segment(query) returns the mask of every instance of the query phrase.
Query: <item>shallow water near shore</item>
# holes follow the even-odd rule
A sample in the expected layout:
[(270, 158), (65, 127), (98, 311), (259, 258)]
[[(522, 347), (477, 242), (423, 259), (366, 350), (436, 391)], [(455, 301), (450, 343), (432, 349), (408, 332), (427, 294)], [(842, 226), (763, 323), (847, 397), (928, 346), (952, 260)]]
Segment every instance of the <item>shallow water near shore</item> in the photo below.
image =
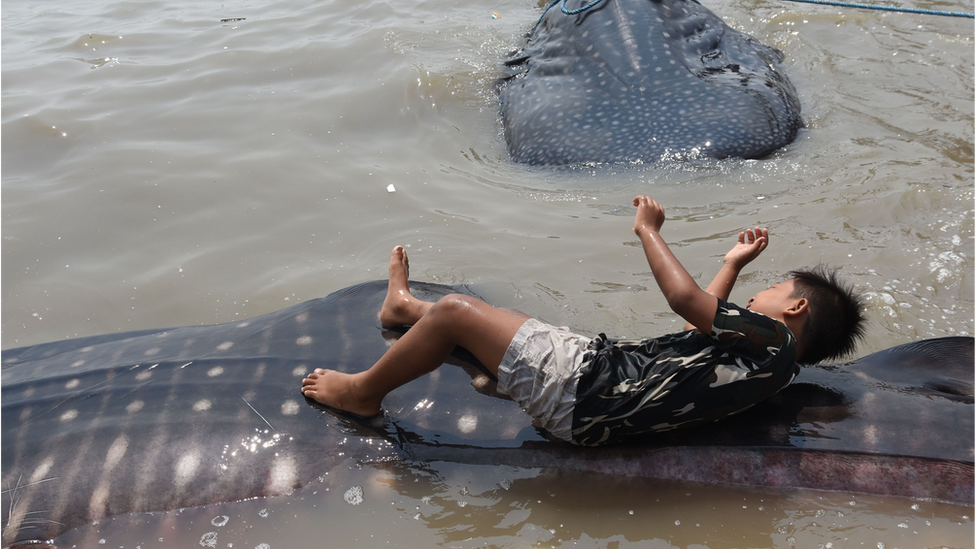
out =
[[(667, 207), (664, 235), (689, 271), (706, 285), (739, 230), (758, 225), (770, 227), (771, 246), (741, 277), (732, 299), (746, 299), (796, 267), (827, 262), (868, 293), (870, 326), (859, 355), (921, 338), (973, 334), (973, 122), (973, 21), (750, 0), (706, 4), (731, 25), (785, 52), (785, 69), (799, 92), (806, 126), (795, 143), (762, 161), (667, 161), (654, 165), (533, 168), (510, 163), (500, 129), (494, 84), (502, 62), (542, 12), (533, 2), (461, 3), (442, 1), (154, 3), (123, 1), (42, 3), (5, 2), (2, 24), (2, 348), (79, 336), (167, 326), (219, 323), (257, 316), (370, 279), (384, 278), (391, 246), (407, 246), (414, 280), (467, 285), (490, 301), (589, 333), (631, 336), (658, 334), (681, 327), (657, 289), (632, 231), (634, 194), (650, 194)], [(321, 539), (323, 545), (482, 547), (972, 547), (972, 507), (846, 494), (796, 492), (568, 476), (546, 470), (483, 466), (350, 463), (289, 496), (111, 520), (64, 535), (62, 546), (96, 540), (115, 547), (206, 546), (214, 532), (214, 547), (290, 547)], [(972, 5), (921, 1), (912, 7), (970, 11)], [(361, 486), (362, 502), (355, 506), (343, 496)]]

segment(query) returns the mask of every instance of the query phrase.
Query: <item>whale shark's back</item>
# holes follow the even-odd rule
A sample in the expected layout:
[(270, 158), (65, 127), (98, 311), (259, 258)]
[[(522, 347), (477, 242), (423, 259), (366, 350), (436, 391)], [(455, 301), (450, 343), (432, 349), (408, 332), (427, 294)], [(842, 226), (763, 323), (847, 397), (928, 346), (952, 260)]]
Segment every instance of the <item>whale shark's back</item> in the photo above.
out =
[[(944, 479), (973, 474), (972, 338), (950, 338), (900, 346), (844, 365), (804, 368), (794, 384), (754, 408), (710, 426), (649, 437), (624, 446), (584, 450), (547, 440), (513, 401), (496, 397), (493, 378), (468, 354), (460, 350), (441, 368), (389, 394), (383, 404), (389, 415), (358, 423), (324, 411), (300, 395), (301, 378), (317, 367), (358, 372), (372, 365), (402, 332), (382, 328), (377, 317), (388, 285), (380, 281), (362, 284), (267, 315), (228, 324), (139, 331), (75, 339), (7, 350), (2, 352), (2, 475), (3, 543), (50, 538), (76, 526), (121, 513), (172, 509), (286, 493), (351, 460), (441, 459), (583, 469), (668, 478), (822, 488), (834, 486), (796, 463), (820, 463), (816, 471), (856, 462), (887, 470), (899, 465), (909, 476), (895, 488), (846, 484), (853, 489), (960, 501), (973, 495), (947, 489)], [(771, 458), (796, 466), (771, 480), (728, 469), (729, 460), (762, 468)], [(467, 289), (411, 282), (412, 292), (426, 300)], [(928, 485), (918, 479), (922, 462), (928, 467)]]

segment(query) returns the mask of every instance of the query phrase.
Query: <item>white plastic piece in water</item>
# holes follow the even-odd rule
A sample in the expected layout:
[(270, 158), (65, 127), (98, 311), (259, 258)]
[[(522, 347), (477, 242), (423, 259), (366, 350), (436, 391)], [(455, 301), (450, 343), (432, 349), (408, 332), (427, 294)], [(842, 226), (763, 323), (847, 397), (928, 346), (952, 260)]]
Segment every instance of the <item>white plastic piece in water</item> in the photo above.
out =
[(391, 184), (387, 186), (387, 190), (389, 193), (393, 193), (396, 192), (395, 188), (393, 184)]
[(364, 494), (362, 486), (354, 486), (345, 492), (344, 497), (346, 502), (352, 505), (357, 505), (361, 504), (364, 500), (363, 495)]

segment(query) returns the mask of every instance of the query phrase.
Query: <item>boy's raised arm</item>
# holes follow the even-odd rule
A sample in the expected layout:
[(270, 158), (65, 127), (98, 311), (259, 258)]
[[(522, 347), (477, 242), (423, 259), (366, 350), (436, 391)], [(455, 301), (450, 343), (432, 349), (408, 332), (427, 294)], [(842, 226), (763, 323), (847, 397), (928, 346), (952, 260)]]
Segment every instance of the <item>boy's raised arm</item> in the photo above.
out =
[(665, 219), (664, 210), (657, 202), (646, 196), (637, 196), (632, 203), (638, 208), (633, 229), (640, 239), (647, 259), (655, 278), (671, 309), (700, 331), (710, 333), (718, 303), (716, 296), (703, 291), (675, 257), (659, 233)]
[[(758, 256), (768, 246), (768, 229), (756, 227), (739, 233), (737, 242), (724, 258), (722, 266), (705, 291), (719, 299), (727, 301), (729, 297), (734, 284), (742, 268)], [(696, 327), (689, 322), (684, 329), (689, 330)]]

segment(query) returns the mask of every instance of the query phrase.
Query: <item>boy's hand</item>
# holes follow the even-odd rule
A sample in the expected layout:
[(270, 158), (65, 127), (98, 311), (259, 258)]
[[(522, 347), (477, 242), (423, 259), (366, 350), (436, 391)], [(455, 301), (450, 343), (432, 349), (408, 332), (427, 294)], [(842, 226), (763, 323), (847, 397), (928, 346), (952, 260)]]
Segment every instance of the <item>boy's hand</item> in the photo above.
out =
[(634, 198), (633, 205), (638, 208), (633, 229), (639, 237), (641, 233), (641, 229), (647, 229), (658, 233), (665, 220), (665, 213), (663, 208), (659, 203), (647, 196), (640, 195)]
[(725, 263), (739, 270), (760, 255), (760, 253), (768, 246), (768, 229), (756, 227), (739, 233), (738, 240), (735, 246), (726, 255), (724, 259)]

